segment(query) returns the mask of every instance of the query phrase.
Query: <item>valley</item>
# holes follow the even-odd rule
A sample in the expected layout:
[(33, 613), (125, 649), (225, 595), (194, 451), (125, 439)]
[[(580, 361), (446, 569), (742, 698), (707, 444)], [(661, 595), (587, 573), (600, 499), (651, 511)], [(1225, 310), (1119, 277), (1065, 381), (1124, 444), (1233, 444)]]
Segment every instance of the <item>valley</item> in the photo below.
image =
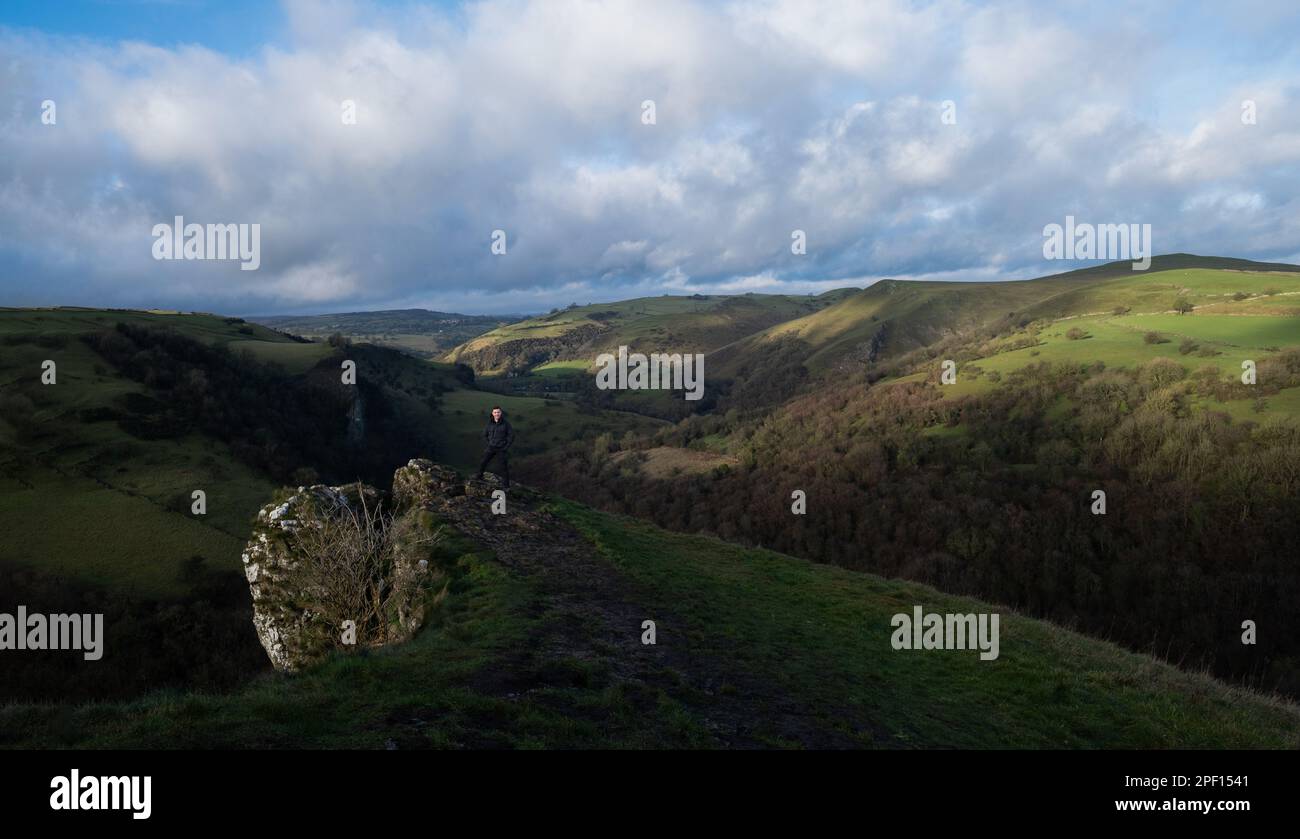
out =
[[(317, 339), (221, 315), (86, 309), (0, 310), (0, 526), (6, 534), (0, 570), (9, 598), (67, 613), (104, 612), (108, 654), (92, 684), (74, 667), (18, 659), (0, 716), (4, 744), (241, 746), (781, 746), (1296, 747), (1300, 657), (1291, 603), (1300, 593), (1295, 522), (1300, 506), (1300, 269), (1178, 256), (1155, 257), (1151, 273), (1095, 269), (1036, 280), (988, 284), (883, 282), (813, 297), (652, 298), (568, 310), (492, 327), (447, 350), (411, 345), (363, 320), (322, 323)], [(254, 634), (240, 559), (253, 514), (282, 486), (367, 480), (383, 489), (394, 467), (420, 455), (467, 472), (477, 464), (485, 414), (499, 404), (518, 431), (514, 463), (526, 487), (510, 503), (520, 524), (447, 518), (457, 536), (438, 561), (452, 583), (431, 624), (406, 646), (339, 657), (299, 677), (271, 673)], [(708, 356), (701, 396), (596, 387), (597, 355), (621, 345), (642, 353), (698, 350)], [(1001, 615), (999, 654), (914, 656), (891, 647), (891, 615), (929, 613)], [(642, 620), (657, 622), (657, 649), (640, 649)], [(1256, 644), (1240, 643), (1243, 620), (1264, 627)], [(342, 360), (356, 363), (358, 385), (340, 384)], [(57, 385), (40, 384), (43, 362), (57, 362)], [(194, 489), (206, 493), (205, 515), (191, 511)], [(1243, 361), (1255, 363), (1256, 384), (1241, 382)], [(39, 704), (56, 695), (69, 704), (66, 713)], [(943, 361), (953, 361), (956, 382), (942, 384)]]

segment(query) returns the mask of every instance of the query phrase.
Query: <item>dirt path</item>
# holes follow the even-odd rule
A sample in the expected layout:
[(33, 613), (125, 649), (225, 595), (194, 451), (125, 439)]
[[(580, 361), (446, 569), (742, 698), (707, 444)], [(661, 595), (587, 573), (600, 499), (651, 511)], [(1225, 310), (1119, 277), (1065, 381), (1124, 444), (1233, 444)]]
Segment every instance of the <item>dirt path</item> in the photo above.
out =
[[(861, 747), (863, 743), (813, 717), (806, 703), (785, 694), (726, 661), (700, 654), (679, 643), (643, 645), (641, 624), (648, 618), (680, 628), (686, 625), (655, 602), (654, 596), (618, 572), (576, 529), (544, 509), (544, 498), (534, 491), (517, 485), (509, 491), (507, 514), (492, 514), (490, 492), (499, 486), (494, 482), (457, 482), (447, 482), (429, 506), (465, 536), (493, 551), (501, 564), (530, 583), (539, 594), (535, 608), (543, 629), (530, 648), (513, 651), (498, 669), (482, 676), (472, 687), (485, 694), (514, 699), (547, 685), (548, 663), (568, 658), (596, 664), (602, 680), (620, 684), (642, 714), (655, 715), (660, 690), (675, 698), (706, 724), (714, 747), (752, 748), (772, 745), (753, 733), (757, 723), (765, 734), (813, 748)], [(887, 746), (892, 739), (876, 729), (876, 743)], [(675, 631), (676, 638), (688, 638), (691, 632)], [(606, 684), (588, 685), (599, 692)]]

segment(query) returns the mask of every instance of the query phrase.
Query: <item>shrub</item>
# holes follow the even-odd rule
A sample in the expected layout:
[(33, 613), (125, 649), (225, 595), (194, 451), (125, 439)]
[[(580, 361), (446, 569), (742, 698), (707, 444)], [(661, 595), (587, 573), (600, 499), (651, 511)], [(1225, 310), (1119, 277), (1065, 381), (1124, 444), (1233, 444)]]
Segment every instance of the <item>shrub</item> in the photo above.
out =
[(1183, 355), (1188, 355), (1197, 349), (1199, 345), (1193, 339), (1184, 339), (1179, 346), (1179, 353)]
[(1144, 343), (1151, 345), (1161, 343), (1162, 339), (1159, 333), (1154, 331), (1149, 331), (1144, 334)]
[(1081, 340), (1088, 337), (1087, 333), (1083, 330), (1077, 327), (1073, 327), (1066, 332), (1066, 337), (1070, 340)]
[(1186, 377), (1187, 372), (1182, 365), (1170, 359), (1164, 358), (1157, 358), (1141, 366), (1138, 371), (1139, 382), (1145, 386), (1152, 388), (1159, 388), (1169, 385)]
[(430, 553), (444, 540), (441, 526), (424, 532), (406, 518), (395, 519), (367, 499), (367, 490), (359, 487), (351, 504), (317, 514), (304, 515), (304, 525), (295, 530), (303, 595), (310, 600), (309, 611), (327, 627), (340, 627), (347, 621), (354, 621), (359, 645), (390, 642), (405, 636), (406, 612), (414, 607), (418, 595), (413, 552)]

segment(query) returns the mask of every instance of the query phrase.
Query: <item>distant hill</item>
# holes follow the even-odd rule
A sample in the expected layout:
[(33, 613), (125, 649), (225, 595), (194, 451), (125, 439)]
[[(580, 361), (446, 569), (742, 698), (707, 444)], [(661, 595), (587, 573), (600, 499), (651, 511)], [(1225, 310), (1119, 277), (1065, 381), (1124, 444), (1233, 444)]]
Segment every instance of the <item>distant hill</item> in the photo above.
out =
[(597, 354), (626, 345), (639, 352), (708, 352), (770, 326), (822, 310), (858, 290), (840, 289), (813, 296), (748, 294), (732, 296), (722, 295), (661, 296), (567, 308), (497, 328), (465, 342), (447, 353), (444, 360), (469, 364), (478, 374), (520, 374), (553, 362), (578, 362), (583, 366), (594, 364)]
[(253, 317), (248, 320), (288, 333), (318, 339), (340, 334), (353, 339), (396, 348), (422, 358), (435, 358), (461, 343), (512, 321), (509, 317), (467, 315), (419, 309), (408, 309), (301, 316), (273, 316)]
[[(981, 596), (1236, 680), (1300, 695), (1300, 623), (1288, 592), (1300, 592), (1300, 537), (1292, 524), (1300, 514), (1300, 271), (1242, 269), (1244, 262), (1174, 257), (1141, 274), (1124, 268), (1006, 283), (935, 283), (884, 281), (816, 313), (720, 350), (707, 358), (705, 398), (720, 391), (715, 410), (690, 417), (646, 440), (630, 437), (555, 453), (529, 466), (531, 479), (584, 502), (670, 526)], [(1278, 633), (1257, 646), (1240, 642), (1243, 619), (1276, 625)], [(806, 492), (807, 515), (790, 516), (791, 492)], [(1092, 509), (1098, 490), (1109, 498), (1109, 509)]]
[(1134, 272), (1130, 262), (1118, 262), (1034, 279), (991, 282), (942, 282), (885, 279), (814, 313), (776, 325), (723, 348), (708, 359), (712, 370), (720, 376), (745, 376), (769, 366), (770, 346), (779, 343), (782, 362), (788, 365), (796, 362), (814, 372), (830, 370), (840, 361), (855, 366), (896, 357), (950, 336), (979, 331), (1005, 331), (1039, 319), (1113, 312), (1118, 306), (1146, 312), (1170, 311), (1182, 292), (1181, 271), (1218, 272), (1219, 279), (1191, 292), (1198, 303), (1241, 292), (1258, 295), (1269, 290), (1292, 291), (1300, 288), (1300, 266), (1218, 257), (1173, 254), (1154, 257), (1148, 271)]

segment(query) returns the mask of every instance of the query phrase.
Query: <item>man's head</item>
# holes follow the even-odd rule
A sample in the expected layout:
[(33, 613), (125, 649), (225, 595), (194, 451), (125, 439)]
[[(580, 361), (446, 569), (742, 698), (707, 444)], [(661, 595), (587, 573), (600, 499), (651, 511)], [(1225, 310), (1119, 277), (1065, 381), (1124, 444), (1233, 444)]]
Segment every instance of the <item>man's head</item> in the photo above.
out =
[(491, 415), (493, 422), (500, 422), (502, 417), (503, 413), (502, 409), (498, 406), (494, 406), (491, 410)]

